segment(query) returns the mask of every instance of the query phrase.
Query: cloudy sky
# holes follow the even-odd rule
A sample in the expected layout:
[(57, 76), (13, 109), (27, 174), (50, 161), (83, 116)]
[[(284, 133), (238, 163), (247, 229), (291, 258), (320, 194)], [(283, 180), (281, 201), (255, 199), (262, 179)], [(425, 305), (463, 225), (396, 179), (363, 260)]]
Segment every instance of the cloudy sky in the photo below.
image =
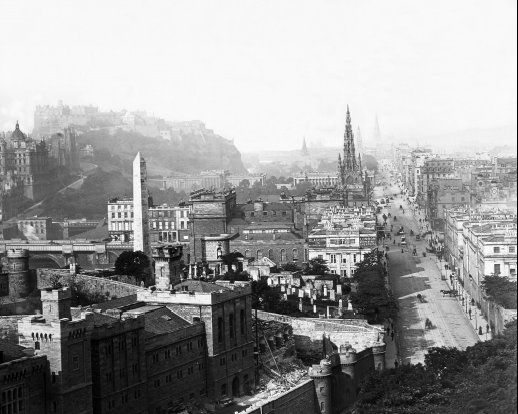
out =
[(54, 104), (60, 99), (69, 104), (96, 104), (102, 109), (141, 109), (170, 120), (201, 119), (218, 133), (234, 140), (239, 148), (246, 151), (267, 148), (286, 149), (300, 147), (304, 135), (310, 141), (336, 145), (341, 141), (346, 104), (350, 106), (355, 126), (360, 124), (365, 140), (369, 140), (377, 113), (383, 134), (401, 140), (412, 140), (463, 129), (515, 126), (517, 105), (516, 90), (516, 0), (407, 0), (357, 0), (323, 1), (279, 0), (237, 1), (155, 0), (150, 1), (120, 0), (56, 1), (45, 0), (0, 0), (0, 129), (10, 129), (18, 118), (24, 130), (31, 130), (34, 105)]

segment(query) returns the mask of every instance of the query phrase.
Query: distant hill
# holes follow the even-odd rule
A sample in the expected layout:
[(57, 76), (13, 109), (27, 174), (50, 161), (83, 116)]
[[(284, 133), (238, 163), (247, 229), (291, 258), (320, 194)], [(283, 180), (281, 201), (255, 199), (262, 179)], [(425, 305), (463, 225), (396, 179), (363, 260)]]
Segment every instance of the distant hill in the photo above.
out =
[(242, 173), (246, 172), (241, 159), (241, 154), (231, 141), (215, 134), (210, 130), (206, 130), (201, 133), (181, 133), (173, 136), (170, 142), (160, 137), (155, 138), (144, 136), (136, 132), (112, 128), (102, 128), (93, 130), (84, 129), (78, 139), (80, 146), (90, 144), (99, 152), (108, 152), (112, 155), (116, 155), (123, 161), (131, 161), (140, 150), (146, 160), (149, 174), (166, 175), (173, 171), (187, 173), (196, 173), (204, 170), (219, 169), (227, 169), (233, 173)]

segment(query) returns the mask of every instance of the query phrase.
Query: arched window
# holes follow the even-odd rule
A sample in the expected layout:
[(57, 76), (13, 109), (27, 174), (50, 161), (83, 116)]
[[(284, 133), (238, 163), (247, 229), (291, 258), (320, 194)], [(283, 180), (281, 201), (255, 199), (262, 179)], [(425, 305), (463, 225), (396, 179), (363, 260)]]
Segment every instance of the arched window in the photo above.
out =
[(247, 258), (251, 257), (250, 256), (250, 250), (246, 249), (248, 250), (245, 250), (245, 255), (243, 255)]
[(273, 254), (273, 250), (271, 249), (269, 249), (268, 252), (268, 258), (271, 260), (275, 259), (274, 258)]
[(257, 250), (257, 255), (256, 259), (261, 259), (263, 256), (262, 250)]
[(222, 250), (221, 247), (218, 247), (217, 250), (217, 259), (221, 258), (222, 254)]
[(298, 260), (298, 249), (293, 249), (293, 260)]
[(285, 249), (281, 249), (280, 254), (280, 260), (281, 262), (285, 262), (287, 260), (286, 257), (286, 253)]

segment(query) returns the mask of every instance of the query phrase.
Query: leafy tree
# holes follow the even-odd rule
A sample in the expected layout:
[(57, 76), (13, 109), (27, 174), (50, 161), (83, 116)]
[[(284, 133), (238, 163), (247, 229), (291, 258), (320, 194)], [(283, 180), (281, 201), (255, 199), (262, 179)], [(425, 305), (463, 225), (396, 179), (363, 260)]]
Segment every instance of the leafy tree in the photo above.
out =
[(463, 351), (451, 348), (432, 348), (425, 357), (425, 365), (404, 365), (397, 368), (374, 373), (368, 377), (363, 384), (357, 400), (349, 412), (356, 414), (390, 413), (419, 414), (446, 413), (444, 414), (469, 413), (501, 414), (516, 413), (517, 402), (516, 363), (516, 320), (508, 325), (503, 335), (486, 342), (479, 342)]
[(304, 274), (319, 275), (324, 275), (329, 272), (329, 267), (327, 266), (327, 262), (324, 258), (316, 257), (318, 258), (310, 259), (305, 269), (304, 270)]
[(120, 254), (115, 263), (115, 269), (116, 273), (124, 275), (135, 276), (140, 281), (149, 282), (150, 274), (150, 262), (148, 257), (141, 251), (125, 251)]
[(356, 292), (350, 294), (353, 307), (368, 318), (369, 322), (374, 322), (379, 323), (389, 318), (394, 318), (397, 314), (398, 305), (396, 300), (386, 288), (382, 267), (379, 261), (378, 253), (370, 253), (364, 256), (364, 260), (357, 265), (357, 269), (354, 274), (353, 279), (356, 284)]
[(299, 267), (296, 263), (290, 262), (283, 264), (282, 266), (282, 270), (290, 272), (297, 272), (302, 270), (300, 266)]
[(517, 309), (517, 281), (510, 281), (508, 277), (494, 276), (485, 276), (482, 282), (482, 287), (491, 300), (507, 309)]

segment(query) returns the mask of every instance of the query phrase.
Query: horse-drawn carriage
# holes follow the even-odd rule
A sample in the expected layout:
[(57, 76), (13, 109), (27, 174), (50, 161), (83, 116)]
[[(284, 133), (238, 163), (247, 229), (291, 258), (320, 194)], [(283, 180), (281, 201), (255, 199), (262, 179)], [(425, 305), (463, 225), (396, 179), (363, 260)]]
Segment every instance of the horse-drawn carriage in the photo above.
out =
[(439, 291), (443, 294), (443, 296), (447, 295), (455, 297), (458, 296), (458, 291), (453, 289), (449, 290), (443, 290)]

